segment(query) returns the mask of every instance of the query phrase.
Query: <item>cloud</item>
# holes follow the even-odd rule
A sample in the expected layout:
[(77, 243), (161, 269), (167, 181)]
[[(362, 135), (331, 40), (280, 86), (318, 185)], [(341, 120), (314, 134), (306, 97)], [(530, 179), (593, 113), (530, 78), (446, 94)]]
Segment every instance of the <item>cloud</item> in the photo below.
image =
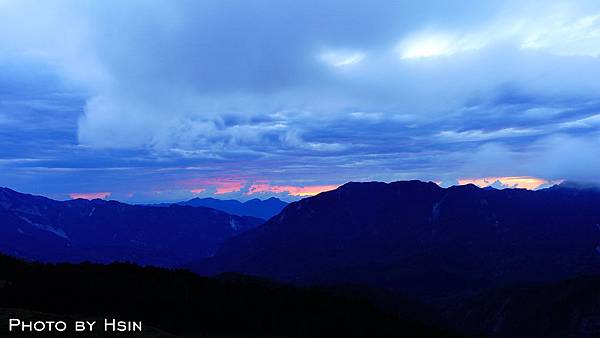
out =
[(111, 194), (110, 192), (92, 192), (90, 193), (71, 193), (70, 196), (71, 199), (85, 199), (89, 200), (98, 199), (104, 199), (108, 198)]
[[(42, 3), (27, 1), (0, 2), (0, 68), (4, 76), (0, 81), (0, 164), (12, 170), (0, 172), (0, 181), (12, 185), (52, 190), (91, 191), (110, 189), (115, 194), (136, 191), (136, 197), (152, 189), (242, 196), (252, 186), (267, 193), (300, 194), (310, 189), (350, 180), (389, 180), (416, 178), (448, 182), (467, 177), (534, 177), (542, 179), (598, 179), (600, 164), (592, 157), (598, 147), (600, 74), (600, 6), (597, 1), (419, 1), (355, 1), (303, 2), (141, 1), (69, 2), (60, 0)], [(41, 159), (34, 164), (10, 159)], [(110, 188), (100, 185), (99, 181), (112, 183)], [(101, 168), (124, 168), (117, 172)]]
[[(477, 95), (492, 96), (498, 87), (509, 81), (543, 95), (550, 86), (559, 85), (560, 89), (583, 94), (598, 91), (597, 81), (584, 82), (570, 76), (579, 67), (568, 60), (550, 56), (595, 55), (594, 51), (576, 52), (596, 45), (597, 16), (583, 15), (582, 5), (545, 6), (544, 10), (531, 10), (515, 2), (487, 4), (496, 11), (496, 16), (482, 15), (462, 3), (453, 11), (439, 1), (427, 1), (420, 7), (382, 3), (377, 6), (297, 4), (264, 2), (225, 4), (209, 1), (194, 3), (156, 2), (151, 6), (143, 2), (115, 3), (104, 5), (85, 3), (75, 7), (61, 1), (38, 6), (39, 11), (26, 11), (26, 4), (5, 5), (7, 15), (24, 13), (36, 19), (34, 28), (24, 29), (15, 18), (5, 24), (11, 31), (20, 30), (16, 53), (31, 55), (57, 65), (66, 78), (80, 84), (91, 94), (78, 125), (79, 143), (94, 147), (110, 148), (201, 149), (213, 154), (232, 149), (254, 150), (271, 146), (279, 147), (293, 132), (297, 141), (292, 147), (326, 143), (307, 139), (311, 131), (304, 120), (263, 121), (260, 129), (248, 127), (266, 116), (283, 111), (306, 110), (333, 120), (344, 119), (353, 107), (376, 109), (388, 115), (399, 113), (439, 115), (460, 107)], [(429, 65), (414, 65), (394, 58), (397, 47), (405, 59), (438, 56), (446, 57), (427, 61)], [(435, 23), (425, 28), (417, 16), (413, 20), (402, 11), (429, 13)], [(325, 26), (313, 13), (327, 13), (340, 6), (343, 15), (334, 15)], [(322, 66), (320, 60), (336, 68), (361, 66), (340, 74)], [(456, 24), (450, 14), (469, 17), (465, 24)], [(285, 19), (290, 12), (297, 13), (292, 21)], [(370, 25), (351, 25), (367, 19)], [(530, 55), (524, 49), (534, 50), (540, 54)], [(135, 13), (135, 21), (128, 15), (115, 13)]]
[[(465, 175), (469, 177), (476, 178), (481, 182), (493, 182), (503, 177), (505, 181), (500, 180), (502, 184), (513, 185), (507, 183), (510, 174), (519, 173), (525, 178), (538, 180), (536, 184), (544, 181), (549, 182), (562, 180), (592, 182), (600, 181), (600, 175), (596, 169), (600, 166), (600, 162), (595, 154), (600, 144), (599, 134), (595, 131), (588, 135), (553, 134), (536, 140), (525, 145), (521, 144), (510, 146), (499, 143), (486, 143), (478, 147), (470, 154), (460, 153), (451, 159), (462, 164), (453, 169), (453, 175)], [(513, 179), (511, 181), (518, 182)]]
[(297, 197), (312, 196), (324, 191), (336, 189), (339, 185), (307, 185), (301, 186), (272, 184), (265, 180), (234, 175), (227, 177), (203, 178), (193, 178), (187, 179), (177, 182), (175, 186), (187, 188), (194, 187), (193, 189), (189, 189), (190, 193), (199, 194), (209, 192), (219, 195), (237, 193), (241, 196), (248, 196), (256, 194), (268, 195), (271, 194)]
[(402, 59), (411, 59), (426, 58), (444, 56), (450, 56), (457, 53), (472, 51), (485, 47), (486, 43), (478, 40), (467, 37), (457, 37), (445, 35), (438, 33), (426, 34), (419, 36), (412, 37), (405, 41), (397, 48)]
[(458, 179), (458, 183), (462, 185), (469, 184), (473, 184), (482, 187), (487, 187), (489, 186), (497, 188), (520, 188), (534, 190), (544, 186), (547, 186), (556, 184), (560, 184), (563, 180), (555, 180), (557, 181), (548, 180), (532, 177), (487, 177), (483, 178), (468, 178)]
[(250, 195), (264, 193), (272, 193), (279, 194), (286, 193), (292, 196), (298, 196), (303, 197), (316, 195), (322, 192), (328, 191), (336, 189), (340, 185), (323, 185), (307, 186), (273, 185), (266, 183), (257, 183), (251, 185), (245, 195)]
[(544, 26), (539, 26), (535, 29), (530, 30), (521, 45), (522, 48), (537, 49), (544, 49), (559, 55), (576, 56), (587, 56), (596, 57), (600, 56), (600, 14), (594, 14), (572, 19), (559, 14), (555, 16), (551, 22), (544, 22)]
[(327, 63), (335, 67), (343, 67), (353, 65), (361, 62), (365, 57), (365, 53), (358, 51), (327, 51), (320, 55), (321, 59)]
[(195, 194), (198, 194), (207, 191), (208, 187), (214, 190), (214, 194), (221, 195), (240, 191), (246, 184), (246, 179), (242, 178), (234, 177), (218, 177), (216, 178), (196, 178), (188, 179), (178, 182), (177, 185), (191, 188), (189, 191)]

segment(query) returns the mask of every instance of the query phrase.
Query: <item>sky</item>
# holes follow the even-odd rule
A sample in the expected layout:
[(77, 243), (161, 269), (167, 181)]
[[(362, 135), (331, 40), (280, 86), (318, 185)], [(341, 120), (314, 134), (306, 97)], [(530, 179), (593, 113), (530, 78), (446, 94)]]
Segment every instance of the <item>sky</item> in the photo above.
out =
[(286, 1), (158, 0), (58, 1), (0, 0), (0, 186), (56, 198), (107, 198), (130, 202), (173, 201), (195, 197), (246, 198), (277, 196), (289, 201), (334, 188), (348, 181), (392, 181), (418, 178), (445, 186), (468, 183), (533, 189), (568, 181), (600, 182), (600, 3), (596, 0), (497, 1), (437, 0), (409, 1)]

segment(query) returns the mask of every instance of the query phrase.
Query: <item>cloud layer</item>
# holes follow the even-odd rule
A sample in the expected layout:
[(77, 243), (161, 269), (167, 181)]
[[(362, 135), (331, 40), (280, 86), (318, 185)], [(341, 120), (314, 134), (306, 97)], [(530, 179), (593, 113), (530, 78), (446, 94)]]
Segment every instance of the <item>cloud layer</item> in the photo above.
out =
[[(0, 183), (31, 191), (34, 187), (59, 194), (67, 185), (71, 191), (114, 191), (115, 196), (152, 196), (157, 191), (174, 198), (172, 191), (200, 194), (245, 194), (251, 192), (300, 195), (310, 187), (334, 187), (349, 180), (391, 180), (416, 178), (452, 184), (463, 178), (506, 177), (600, 181), (598, 155), (600, 116), (600, 5), (595, 1), (392, 1), (325, 1), (176, 1), (79, 2), (57, 1), (0, 1), (0, 67), (6, 76), (0, 80), (0, 121), (1, 167), (11, 168), (0, 175)], [(180, 182), (197, 182), (192, 187)]]

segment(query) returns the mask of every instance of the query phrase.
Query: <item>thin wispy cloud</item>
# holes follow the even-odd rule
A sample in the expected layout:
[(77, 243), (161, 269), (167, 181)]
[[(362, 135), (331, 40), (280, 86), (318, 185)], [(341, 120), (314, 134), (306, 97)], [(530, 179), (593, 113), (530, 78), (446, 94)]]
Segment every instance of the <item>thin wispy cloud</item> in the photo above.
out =
[(85, 192), (81, 193), (71, 193), (69, 194), (70, 198), (75, 199), (85, 199), (89, 200), (98, 199), (104, 199), (108, 198), (111, 194), (110, 192)]

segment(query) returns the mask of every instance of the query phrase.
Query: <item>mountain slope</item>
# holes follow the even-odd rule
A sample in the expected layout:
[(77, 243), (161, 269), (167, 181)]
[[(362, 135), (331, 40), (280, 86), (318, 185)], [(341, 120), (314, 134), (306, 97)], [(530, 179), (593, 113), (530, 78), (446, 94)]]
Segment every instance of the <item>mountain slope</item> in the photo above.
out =
[(471, 185), (442, 188), (433, 183), (406, 181), (387, 184), (376, 182), (347, 184), (335, 190), (290, 204), (277, 216), (258, 228), (227, 240), (216, 256), (205, 260), (193, 267), (197, 272), (204, 274), (232, 271), (267, 276), (281, 280), (302, 283), (322, 283), (357, 282), (401, 291), (430, 300), (473, 294), (486, 289), (523, 281), (553, 280), (600, 271), (600, 256), (596, 248), (600, 242), (600, 193), (595, 190), (560, 188), (532, 191), (519, 189), (487, 190)]
[(225, 239), (259, 225), (263, 221), (258, 218), (234, 216), (214, 209), (173, 206), (166, 208), (156, 208), (123, 204), (115, 201), (85, 200), (56, 201), (42, 197), (22, 194), (6, 188), (0, 188), (0, 251), (23, 258), (51, 262), (77, 262), (87, 260), (98, 262), (125, 261), (164, 266), (176, 266), (211, 255)]
[(176, 203), (180, 205), (199, 207), (207, 207), (227, 212), (231, 214), (243, 216), (251, 216), (264, 219), (268, 219), (277, 214), (288, 204), (274, 197), (265, 200), (253, 199), (243, 202), (235, 200), (223, 200), (212, 198), (195, 198), (187, 201)]

